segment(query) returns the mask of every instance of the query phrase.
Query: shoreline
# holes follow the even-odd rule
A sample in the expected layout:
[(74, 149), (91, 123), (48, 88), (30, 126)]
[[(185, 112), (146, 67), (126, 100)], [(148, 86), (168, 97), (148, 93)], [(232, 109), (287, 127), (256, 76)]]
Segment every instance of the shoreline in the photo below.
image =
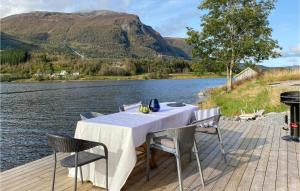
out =
[(0, 83), (41, 83), (46, 82), (44, 83), (51, 82), (55, 83), (72, 82), (80, 82), (107, 81), (120, 81), (147, 80), (180, 80), (189, 79), (218, 78), (223, 78), (227, 76), (215, 74), (205, 74), (201, 76), (196, 75), (191, 73), (176, 73), (174, 74), (169, 74), (169, 78), (145, 78), (145, 74), (141, 75), (127, 76), (87, 76), (77, 79), (63, 79), (43, 80), (36, 80), (32, 78), (28, 79), (21, 79), (10, 81), (1, 81)]
[(8, 81), (0, 81), (7, 83), (11, 82), (16, 83), (21, 83), (40, 82), (65, 82), (72, 81), (70, 82), (77, 81), (94, 81), (115, 80), (117, 81), (122, 80), (160, 80), (167, 79), (172, 80), (191, 79), (212, 78), (222, 78), (227, 77), (221, 74), (209, 73), (201, 75), (199, 75), (192, 73), (171, 73), (173, 74), (168, 74), (168, 76), (160, 78), (151, 78), (147, 75), (149, 74), (144, 74), (128, 76), (84, 76), (80, 77), (77, 79), (45, 79), (39, 80), (32, 78), (23, 79), (19, 79)]

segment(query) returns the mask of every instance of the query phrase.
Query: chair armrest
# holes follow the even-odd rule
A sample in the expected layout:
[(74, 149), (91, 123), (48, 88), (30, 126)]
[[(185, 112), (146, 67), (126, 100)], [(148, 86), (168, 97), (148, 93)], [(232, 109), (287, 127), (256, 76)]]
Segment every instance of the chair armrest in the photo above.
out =
[(102, 146), (104, 150), (105, 156), (107, 159), (108, 155), (108, 150), (106, 145), (100, 142), (88, 141), (89, 140), (78, 139), (74, 139), (77, 140), (77, 144), (79, 144), (82, 149), (83, 150), (87, 150), (98, 146)]
[(166, 130), (160, 130), (162, 131), (152, 132), (151, 132), (147, 134), (147, 138), (152, 138), (164, 136), (167, 136), (168, 134)]
[(98, 142), (96, 143), (100, 144), (98, 145), (103, 147), (106, 159), (108, 158), (108, 150), (106, 145), (102, 143)]

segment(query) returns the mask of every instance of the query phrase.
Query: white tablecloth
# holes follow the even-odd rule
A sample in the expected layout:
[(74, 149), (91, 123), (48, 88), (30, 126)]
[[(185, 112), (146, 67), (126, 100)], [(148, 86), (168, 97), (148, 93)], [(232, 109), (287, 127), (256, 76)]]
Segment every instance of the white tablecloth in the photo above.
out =
[[(111, 191), (120, 190), (125, 183), (136, 163), (137, 158), (135, 148), (141, 145), (145, 142), (146, 136), (148, 132), (153, 132), (169, 128), (173, 128), (183, 126), (189, 123), (193, 114), (197, 107), (192, 105), (187, 105), (183, 107), (170, 107), (166, 105), (168, 103), (161, 103), (161, 108), (159, 112), (144, 114), (139, 112), (135, 109), (124, 112), (117, 113), (101, 116), (83, 121), (79, 121), (76, 128), (75, 135), (76, 138), (94, 141), (103, 143), (108, 147), (109, 153), (109, 188)], [(95, 186), (105, 187), (105, 160), (100, 160), (93, 163), (89, 164), (82, 167), (84, 180), (90, 180)], [(90, 152), (99, 153), (104, 153), (98, 148), (93, 148)], [(74, 177), (74, 169), (69, 169), (69, 175)]]

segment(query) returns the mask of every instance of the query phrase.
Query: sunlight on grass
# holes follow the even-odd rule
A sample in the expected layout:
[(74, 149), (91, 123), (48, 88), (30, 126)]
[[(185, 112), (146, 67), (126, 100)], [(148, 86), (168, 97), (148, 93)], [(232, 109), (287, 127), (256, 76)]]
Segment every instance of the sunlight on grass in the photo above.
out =
[(299, 86), (279, 87), (273, 87), (269, 85), (279, 81), (294, 80), (300, 80), (300, 70), (273, 70), (265, 73), (261, 75), (256, 79), (250, 79), (238, 84), (236, 84), (234, 89), (231, 93), (227, 93), (225, 88), (217, 88), (209, 90), (211, 96), (201, 104), (200, 108), (208, 108), (217, 106), (221, 107), (222, 114), (226, 116), (232, 116), (239, 115), (243, 109), (247, 113), (251, 113), (255, 111), (260, 109), (264, 109), (266, 113), (271, 112), (280, 112), (285, 111), (289, 108), (280, 102), (280, 93), (286, 91), (299, 90)]

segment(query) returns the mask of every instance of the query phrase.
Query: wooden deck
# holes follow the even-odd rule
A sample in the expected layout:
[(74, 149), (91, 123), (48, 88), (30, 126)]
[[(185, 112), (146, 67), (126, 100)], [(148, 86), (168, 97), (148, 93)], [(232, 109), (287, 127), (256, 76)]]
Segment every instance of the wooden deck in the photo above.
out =
[[(198, 144), (200, 148), (200, 156), (206, 187), (202, 188), (194, 159), (190, 164), (188, 161), (188, 156), (184, 156), (182, 160), (184, 184), (185, 190), (202, 191), (207, 191), (211, 190), (215, 191), (222, 190), (230, 191), (239, 190), (263, 190), (272, 191), (276, 190), (281, 191), (288, 190), (293, 191), (300, 190), (300, 143), (284, 141), (280, 138), (288, 133), (282, 129), (283, 125), (283, 115), (276, 114), (257, 121), (247, 122), (239, 122), (226, 120), (222, 120), (220, 123), (223, 128), (223, 136), (228, 162), (225, 163), (219, 150), (217, 136), (201, 134), (197, 136)], [(39, 160), (5, 171), (0, 174), (0, 190), (6, 191), (11, 190), (28, 190), (32, 191), (39, 190), (43, 191), (51, 189), (52, 166), (53, 158), (50, 156)], [(122, 190), (136, 190), (140, 191), (153, 190), (177, 190), (178, 188), (176, 165), (174, 158), (167, 154), (159, 153), (158, 168), (152, 170), (149, 183), (145, 179), (145, 164), (143, 156), (139, 161)], [(59, 167), (57, 171), (56, 190), (73, 190), (73, 178), (67, 177), (67, 169)], [(103, 190), (92, 186), (89, 181), (82, 184), (78, 181), (78, 190)], [(64, 155), (59, 155), (60, 159)]]

